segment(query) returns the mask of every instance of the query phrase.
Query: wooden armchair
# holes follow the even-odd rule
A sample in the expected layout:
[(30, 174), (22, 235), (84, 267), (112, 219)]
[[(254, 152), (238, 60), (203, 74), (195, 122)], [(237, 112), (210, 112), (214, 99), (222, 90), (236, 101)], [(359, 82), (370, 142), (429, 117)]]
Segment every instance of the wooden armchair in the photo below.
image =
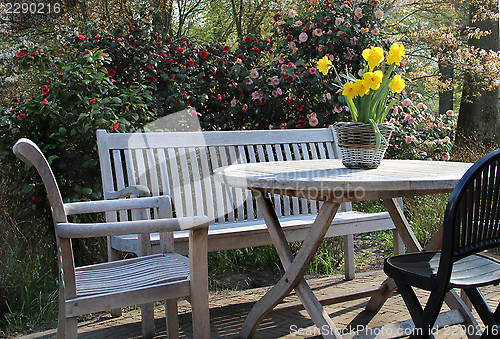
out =
[[(482, 338), (500, 338), (500, 304), (493, 313), (477, 287), (500, 283), (500, 261), (481, 252), (488, 249), (500, 246), (500, 148), (478, 160), (463, 176), (450, 196), (444, 217), (442, 251), (420, 252), (391, 257), (384, 262), (384, 272), (394, 279), (415, 324), (415, 330), (411, 338), (427, 338), (432, 337), (433, 328), (447, 293), (454, 288), (463, 289), (476, 309), (485, 326)], [(422, 307), (412, 287), (423, 289), (431, 292), (424, 309)], [(466, 333), (471, 334), (476, 333), (476, 328), (467, 328)]]
[[(38, 147), (29, 139), (20, 139), (13, 147), (14, 153), (29, 165), (34, 165), (42, 178), (47, 191), (53, 217), (58, 253), (60, 290), (58, 338), (75, 338), (77, 334), (77, 316), (85, 314), (138, 304), (147, 304), (159, 300), (166, 300), (168, 338), (178, 338), (177, 301), (179, 297), (189, 296), (192, 308), (194, 336), (198, 338), (210, 338), (209, 326), (207, 244), (208, 218), (200, 217), (167, 218), (170, 201), (168, 196), (97, 201), (64, 204), (57, 184), (46, 159)], [(71, 239), (130, 234), (147, 234), (153, 232), (161, 232), (161, 253), (157, 254), (75, 268)], [(66, 217), (71, 214), (108, 212), (111, 211), (123, 211), (133, 213), (155, 213), (156, 218), (152, 220), (137, 220), (122, 222), (90, 223), (70, 223)], [(189, 259), (173, 252), (173, 240), (172, 231), (189, 230)], [(149, 337), (154, 335), (154, 327), (143, 326), (143, 336)]]

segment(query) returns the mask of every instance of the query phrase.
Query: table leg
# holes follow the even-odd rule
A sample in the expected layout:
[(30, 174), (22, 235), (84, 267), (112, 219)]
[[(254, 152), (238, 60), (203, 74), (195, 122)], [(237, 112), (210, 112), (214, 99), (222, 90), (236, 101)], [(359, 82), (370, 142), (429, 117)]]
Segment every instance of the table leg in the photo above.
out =
[[(285, 270), (285, 274), (252, 308), (246, 318), (240, 333), (240, 338), (247, 338), (251, 337), (262, 319), (294, 289), (316, 326), (321, 330), (321, 334), (326, 338), (340, 338), (340, 334), (303, 277), (307, 268), (323, 239), (340, 205), (339, 203), (324, 202), (307, 236), (295, 258), (294, 258), (271, 202), (265, 193), (261, 192), (256, 196), (276, 249)], [(324, 328), (331, 329), (326, 334)]]

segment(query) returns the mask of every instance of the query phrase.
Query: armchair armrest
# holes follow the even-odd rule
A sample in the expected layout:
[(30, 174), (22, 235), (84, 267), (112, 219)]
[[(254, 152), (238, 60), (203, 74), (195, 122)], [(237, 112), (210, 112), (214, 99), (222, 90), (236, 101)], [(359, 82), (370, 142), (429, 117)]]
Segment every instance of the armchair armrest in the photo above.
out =
[(155, 197), (132, 198), (124, 199), (91, 201), (68, 203), (64, 204), (64, 208), (67, 215), (104, 212), (124, 210), (154, 208), (158, 208), (162, 206), (170, 206), (170, 196), (157, 196)]
[(143, 220), (120, 222), (98, 223), (57, 223), (56, 228), (57, 236), (63, 238), (86, 238), (117, 235), (136, 234), (144, 234), (156, 232), (167, 232), (187, 230), (208, 229), (208, 225), (209, 219), (205, 216), (195, 216), (193, 217), (188, 217), (165, 219)]

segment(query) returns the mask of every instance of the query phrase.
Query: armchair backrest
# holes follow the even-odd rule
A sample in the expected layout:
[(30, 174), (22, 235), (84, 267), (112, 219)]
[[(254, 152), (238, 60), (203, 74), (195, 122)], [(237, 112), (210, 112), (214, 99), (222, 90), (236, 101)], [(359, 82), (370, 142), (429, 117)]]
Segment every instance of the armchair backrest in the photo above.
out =
[(472, 254), (491, 248), (500, 246), (500, 148), (490, 153), (479, 160), (465, 173), (450, 196), (445, 214), (443, 228), (443, 243), (441, 259), (439, 270), (444, 269), (442, 274), (451, 274), (451, 267), (453, 262)]
[[(53, 173), (44, 155), (35, 143), (28, 139), (22, 138), (17, 141), (13, 148), (14, 154), (30, 166), (34, 166), (42, 179), (46, 189), (50, 205), (54, 224), (67, 222), (67, 219), (59, 189)], [(70, 297), (76, 295), (76, 286), (74, 280), (75, 273), (73, 253), (70, 239), (64, 238), (60, 238), (57, 234), (57, 229), (55, 226), (60, 277), (61, 281), (64, 281), (64, 293), (66, 297)]]

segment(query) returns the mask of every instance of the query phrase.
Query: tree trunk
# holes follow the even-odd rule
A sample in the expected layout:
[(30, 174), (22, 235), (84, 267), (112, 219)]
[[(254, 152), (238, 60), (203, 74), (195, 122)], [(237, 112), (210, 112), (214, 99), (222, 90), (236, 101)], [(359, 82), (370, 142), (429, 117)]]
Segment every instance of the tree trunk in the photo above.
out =
[[(471, 137), (475, 138), (480, 142), (486, 143), (492, 141), (500, 145), (499, 88), (487, 91), (481, 88), (477, 84), (477, 79), (482, 75), (470, 73), (465, 76), (457, 126), (457, 133), (456, 144), (459, 146), (466, 145)], [(477, 14), (480, 9), (474, 3), (470, 5), (469, 27), (477, 27), (483, 31), (489, 31), (491, 33), (478, 39), (470, 38), (467, 45), (488, 51), (490, 50), (499, 51), (499, 28), (498, 21), (486, 19), (473, 22), (473, 17)], [(482, 4), (490, 10), (498, 12), (495, 0), (487, 0)]]
[(444, 60), (441, 57), (438, 62), (439, 69), (440, 75), (440, 81), (449, 83), (451, 87), (450, 89), (439, 92), (439, 112), (441, 115), (445, 114), (449, 110), (453, 110), (454, 101), (453, 94), (453, 90), (454, 70), (453, 66), (448, 60)]

